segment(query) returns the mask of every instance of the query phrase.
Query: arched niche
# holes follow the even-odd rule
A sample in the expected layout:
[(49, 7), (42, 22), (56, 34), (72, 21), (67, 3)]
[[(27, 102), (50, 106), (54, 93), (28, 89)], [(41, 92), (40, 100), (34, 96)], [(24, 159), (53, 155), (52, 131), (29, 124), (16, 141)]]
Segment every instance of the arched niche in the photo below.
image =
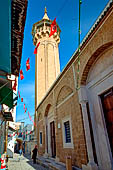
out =
[[(81, 79), (81, 85), (86, 85), (87, 82), (91, 81), (91, 77), (88, 75), (91, 73), (91, 69), (93, 69), (94, 65), (98, 64), (96, 65), (98, 65), (97, 73), (94, 75), (93, 76), (93, 78), (99, 73), (103, 70), (102, 69), (103, 66), (101, 64), (101, 71), (100, 68), (100, 63), (99, 65), (100, 59), (103, 63), (105, 59), (105, 63), (102, 64), (105, 64), (107, 67), (106, 63), (107, 64), (106, 60), (108, 59), (104, 57), (106, 54), (107, 58), (108, 56), (110, 52), (109, 52), (110, 50), (113, 46), (113, 42), (108, 42), (110, 43), (107, 43), (103, 45), (95, 51), (88, 61), (83, 72)], [(104, 59), (104, 60), (102, 59), (103, 57)], [(94, 69), (92, 72), (93, 73)], [(108, 64), (110, 64), (109, 62)]]
[(47, 117), (51, 107), (51, 104), (48, 104), (45, 110), (45, 112), (44, 116)]
[(69, 86), (66, 85), (62, 87), (59, 92), (57, 99), (56, 105), (58, 105), (62, 102), (70, 95), (74, 92), (73, 91)]

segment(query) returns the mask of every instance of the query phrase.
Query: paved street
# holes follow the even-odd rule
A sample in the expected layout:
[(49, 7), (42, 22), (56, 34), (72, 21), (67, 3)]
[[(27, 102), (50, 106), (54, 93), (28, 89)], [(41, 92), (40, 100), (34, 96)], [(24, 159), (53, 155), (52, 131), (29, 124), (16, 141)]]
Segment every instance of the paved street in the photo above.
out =
[(38, 164), (33, 164), (31, 159), (27, 159), (26, 157), (22, 156), (18, 155), (20, 154), (16, 154), (15, 153), (14, 158), (10, 158), (8, 162), (8, 170), (47, 170), (47, 168), (45, 168), (42, 166)]

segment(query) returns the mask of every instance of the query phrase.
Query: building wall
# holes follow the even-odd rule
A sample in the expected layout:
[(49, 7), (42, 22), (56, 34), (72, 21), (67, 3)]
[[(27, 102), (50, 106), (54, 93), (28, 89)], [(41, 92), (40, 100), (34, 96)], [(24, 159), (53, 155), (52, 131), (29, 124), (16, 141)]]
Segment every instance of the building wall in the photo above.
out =
[[(43, 136), (42, 145), (39, 144), (39, 142), (38, 142), (39, 154), (43, 155), (45, 152), (46, 143), (45, 138), (45, 118), (47, 115), (48, 123), (48, 127), (49, 129), (49, 125), (53, 120), (55, 121), (55, 125), (56, 145), (56, 156), (58, 160), (64, 162), (65, 164), (66, 156), (68, 156), (68, 155), (72, 156), (72, 161), (73, 165), (77, 165), (80, 168), (83, 163), (86, 164), (87, 162), (87, 154), (85, 144), (84, 130), (82, 117), (79, 103), (78, 102), (78, 97), (77, 93), (75, 89), (75, 85), (73, 73), (73, 68), (71, 67), (65, 74), (61, 80), (58, 83), (53, 90), (49, 95), (45, 101), (44, 99), (43, 105), (41, 105), (38, 111), (39, 115), (38, 130), (37, 134), (38, 136), (37, 140), (40, 141), (39, 133), (42, 132)], [(72, 134), (73, 146), (66, 149), (63, 145), (63, 129), (62, 120), (68, 117), (71, 119), (72, 129)], [(48, 134), (48, 148), (49, 156), (51, 156), (51, 148), (50, 144), (51, 140), (50, 135), (50, 131)], [(58, 128), (58, 124), (60, 124), (60, 128)]]
[[(87, 120), (87, 115), (82, 115), (84, 114), (82, 106), (83, 106), (80, 99), (82, 99), (84, 94), (83, 92), (79, 93), (83, 85), (86, 90), (86, 96), (89, 95), (88, 101), (90, 105), (91, 122), (93, 130), (97, 157), (98, 161), (99, 170), (112, 169), (111, 164), (111, 160), (108, 141), (105, 135), (105, 128), (102, 121), (100, 117), (99, 109), (92, 109), (94, 103), (94, 108), (98, 107), (93, 100), (89, 94), (94, 95), (95, 91), (90, 92), (87, 85), (88, 85), (103, 74), (102, 86), (100, 88), (101, 93), (103, 92), (101, 89), (107, 90), (107, 88), (113, 87), (112, 78), (111, 74), (113, 73), (113, 32), (111, 28), (113, 24), (113, 16), (111, 11), (105, 17), (98, 25), (93, 32), (88, 38), (85, 44), (83, 44), (80, 55), (80, 65), (79, 84), (80, 90), (76, 90), (77, 65), (77, 59), (75, 54), (62, 73), (59, 78), (52, 87), (38, 107), (37, 111), (38, 115), (37, 126), (38, 124), (37, 133), (37, 139), (38, 143), (39, 153), (41, 155), (47, 154), (47, 140), (49, 141), (48, 146), (50, 150), (47, 155), (51, 156), (50, 136), (50, 129), (48, 132), (48, 139), (46, 139), (46, 124), (49, 129), (49, 125), (51, 121), (55, 122), (56, 151), (56, 158), (60, 161), (65, 163), (66, 159), (66, 156), (72, 156), (72, 164), (77, 166), (81, 168), (87, 164), (92, 155), (95, 156), (91, 153), (92, 147), (92, 141), (88, 139), (88, 133), (91, 140), (90, 134), (89, 123)], [(66, 147), (63, 142), (63, 120), (70, 119), (71, 124), (72, 142), (71, 146)], [(104, 83), (105, 72), (108, 68), (112, 69), (107, 80)], [(106, 146), (105, 148), (101, 141), (98, 142), (99, 134), (101, 138), (103, 134), (103, 140)], [(40, 147), (40, 141), (39, 134), (41, 130), (43, 137), (42, 144)], [(94, 100), (98, 100), (98, 95), (94, 99)], [(107, 155), (106, 159), (103, 155)], [(100, 125), (98, 121), (101, 121)], [(100, 153), (100, 158), (98, 157)], [(95, 84), (92, 85), (95, 87)]]

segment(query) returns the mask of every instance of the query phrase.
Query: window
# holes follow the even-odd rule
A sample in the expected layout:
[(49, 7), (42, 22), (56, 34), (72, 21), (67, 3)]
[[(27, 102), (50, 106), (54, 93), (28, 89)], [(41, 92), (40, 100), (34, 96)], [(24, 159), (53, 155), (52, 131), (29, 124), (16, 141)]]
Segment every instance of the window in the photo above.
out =
[(66, 116), (62, 121), (62, 128), (63, 142), (63, 148), (73, 148), (74, 147), (73, 144), (72, 130), (71, 117), (70, 116)]
[(71, 137), (70, 130), (70, 126), (69, 121), (65, 122), (64, 121), (65, 134), (65, 143), (71, 143)]
[(40, 143), (42, 146), (42, 132), (40, 132)]

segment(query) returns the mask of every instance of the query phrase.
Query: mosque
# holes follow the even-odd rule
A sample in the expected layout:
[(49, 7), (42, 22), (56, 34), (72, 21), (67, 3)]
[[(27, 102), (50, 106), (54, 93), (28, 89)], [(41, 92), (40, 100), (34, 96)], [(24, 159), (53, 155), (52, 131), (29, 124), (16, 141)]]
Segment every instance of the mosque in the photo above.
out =
[(44, 18), (33, 25), (32, 31), (33, 41), (35, 46), (40, 42), (36, 56), (35, 69), (35, 121), (37, 125), (35, 129), (35, 134), (37, 141), (39, 155), (52, 158), (58, 161), (65, 163), (67, 155), (72, 158), (72, 165), (84, 170), (113, 170), (113, 2), (110, 0), (109, 2), (83, 40), (80, 45), (80, 63), (79, 82), (78, 80), (79, 87), (77, 90), (77, 68), (78, 64), (77, 60), (78, 54), (78, 48), (74, 53), (62, 72), (60, 73), (59, 53), (60, 33), (61, 31), (57, 23), (58, 30), (53, 36), (49, 37), (51, 25), (51, 21), (47, 14), (46, 8), (45, 10)]

